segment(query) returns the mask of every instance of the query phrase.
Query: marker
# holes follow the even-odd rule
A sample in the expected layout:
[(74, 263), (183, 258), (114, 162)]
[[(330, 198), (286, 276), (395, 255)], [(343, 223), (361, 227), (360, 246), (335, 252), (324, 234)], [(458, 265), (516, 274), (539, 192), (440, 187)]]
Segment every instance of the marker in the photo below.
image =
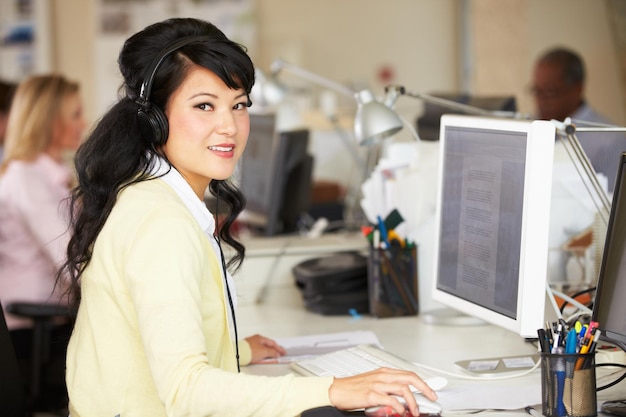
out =
[[(567, 334), (566, 342), (565, 347), (565, 353), (569, 355), (575, 354), (577, 349), (577, 339), (576, 330), (572, 328)], [(568, 356), (566, 366), (566, 375), (569, 379), (573, 377), (573, 372), (575, 367), (576, 357), (574, 356)]]
[(567, 334), (567, 336), (565, 346), (565, 353), (568, 354), (572, 354), (576, 353), (577, 338), (576, 331), (575, 329), (570, 329)]
[(387, 229), (381, 216), (377, 216), (378, 224), (378, 228), (380, 231), (380, 238), (383, 243), (384, 241), (388, 248), (389, 247), (389, 243), (388, 238)]

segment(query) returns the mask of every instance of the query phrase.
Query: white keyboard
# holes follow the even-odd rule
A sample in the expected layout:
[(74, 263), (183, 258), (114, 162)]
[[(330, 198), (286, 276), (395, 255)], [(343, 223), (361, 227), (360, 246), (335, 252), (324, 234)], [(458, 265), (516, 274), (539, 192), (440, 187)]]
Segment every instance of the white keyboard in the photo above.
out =
[(301, 373), (316, 376), (323, 376), (346, 377), (374, 370), (382, 367), (399, 368), (398, 364), (392, 364), (388, 360), (382, 359), (376, 356), (369, 351), (370, 346), (356, 346), (300, 360), (292, 364), (292, 368)]
[[(374, 370), (383, 367), (408, 370), (415, 372), (419, 374), (417, 367), (410, 362), (375, 346), (369, 345), (360, 345), (300, 360), (290, 364), (291, 369), (301, 374), (311, 376), (323, 376), (346, 377)], [(430, 387), (436, 391), (447, 385), (447, 379), (442, 377), (432, 377), (425, 380)]]

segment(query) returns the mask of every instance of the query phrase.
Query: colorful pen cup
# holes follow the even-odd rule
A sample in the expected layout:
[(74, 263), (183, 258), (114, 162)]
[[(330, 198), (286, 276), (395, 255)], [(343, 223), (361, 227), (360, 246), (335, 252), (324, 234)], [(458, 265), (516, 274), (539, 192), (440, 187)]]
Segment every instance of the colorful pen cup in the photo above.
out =
[(541, 353), (541, 376), (542, 398), (542, 412), (545, 417), (592, 417), (597, 416), (596, 381), (595, 364), (595, 353), (577, 354), (563, 354)]
[(417, 247), (413, 245), (409, 247), (392, 247), (388, 249), (370, 248), (368, 263), (368, 283), (370, 314), (375, 317), (409, 316), (418, 314), (418, 285), (417, 262)]

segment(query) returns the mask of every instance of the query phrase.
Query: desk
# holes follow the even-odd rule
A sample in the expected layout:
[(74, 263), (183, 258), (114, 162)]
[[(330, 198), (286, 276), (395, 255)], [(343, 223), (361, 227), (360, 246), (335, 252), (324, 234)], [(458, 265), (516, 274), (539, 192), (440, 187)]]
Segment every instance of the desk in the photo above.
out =
[[(419, 316), (376, 319), (365, 315), (357, 319), (346, 316), (323, 316), (306, 311), (297, 289), (293, 285), (289, 287), (272, 287), (262, 304), (245, 304), (239, 306), (237, 319), (240, 335), (246, 336), (258, 333), (270, 337), (287, 337), (341, 331), (372, 330), (386, 349), (413, 362), (419, 363), (450, 372), (461, 373), (454, 364), (456, 360), (530, 354), (536, 352), (535, 346), (511, 332), (495, 326), (488, 325), (475, 327), (438, 326), (424, 323)], [(527, 376), (501, 381), (473, 381), (447, 376), (449, 383), (445, 390), (461, 390), (468, 384), (482, 384), (486, 391), (503, 386), (532, 385), (536, 388), (538, 404), (541, 396), (540, 379), (540, 371), (538, 370)], [(290, 371), (286, 365), (253, 365), (243, 368), (244, 372), (262, 375), (281, 375)], [(598, 393), (598, 401), (610, 398), (626, 398), (626, 387), (624, 382), (611, 389)], [(505, 412), (507, 416), (529, 416), (522, 410)], [(502, 411), (481, 412), (478, 416), (490, 416), (503, 415)], [(444, 411), (443, 416), (469, 414), (466, 412), (448, 412)], [(424, 372), (422, 376), (427, 376), (428, 372)], [(540, 411), (540, 406), (534, 407)], [(620, 388), (619, 392), (613, 388)], [(603, 385), (606, 381), (598, 384)]]

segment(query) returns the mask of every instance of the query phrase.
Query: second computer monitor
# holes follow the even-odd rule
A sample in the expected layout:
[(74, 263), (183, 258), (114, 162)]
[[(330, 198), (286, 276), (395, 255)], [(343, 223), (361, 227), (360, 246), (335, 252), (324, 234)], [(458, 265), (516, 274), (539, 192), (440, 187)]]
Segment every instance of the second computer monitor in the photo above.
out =
[(537, 329), (543, 327), (546, 288), (551, 184), (556, 128), (549, 122), (470, 116), (444, 115), (441, 120), (439, 189), (437, 201), (433, 299), (463, 313), (506, 328), (525, 337), (536, 337)]
[(612, 342), (619, 346), (626, 351), (626, 153), (619, 155), (620, 161), (616, 179), (602, 261), (598, 279), (597, 291), (594, 299), (592, 320), (598, 322), (602, 333), (602, 339)]
[(250, 118), (250, 132), (248, 143), (240, 162), (240, 188), (246, 199), (246, 207), (242, 216), (243, 221), (266, 236), (296, 232), (299, 217), (309, 209), (313, 166), (313, 157), (308, 153), (309, 131), (305, 129), (300, 129), (276, 132), (274, 114), (252, 114)]

